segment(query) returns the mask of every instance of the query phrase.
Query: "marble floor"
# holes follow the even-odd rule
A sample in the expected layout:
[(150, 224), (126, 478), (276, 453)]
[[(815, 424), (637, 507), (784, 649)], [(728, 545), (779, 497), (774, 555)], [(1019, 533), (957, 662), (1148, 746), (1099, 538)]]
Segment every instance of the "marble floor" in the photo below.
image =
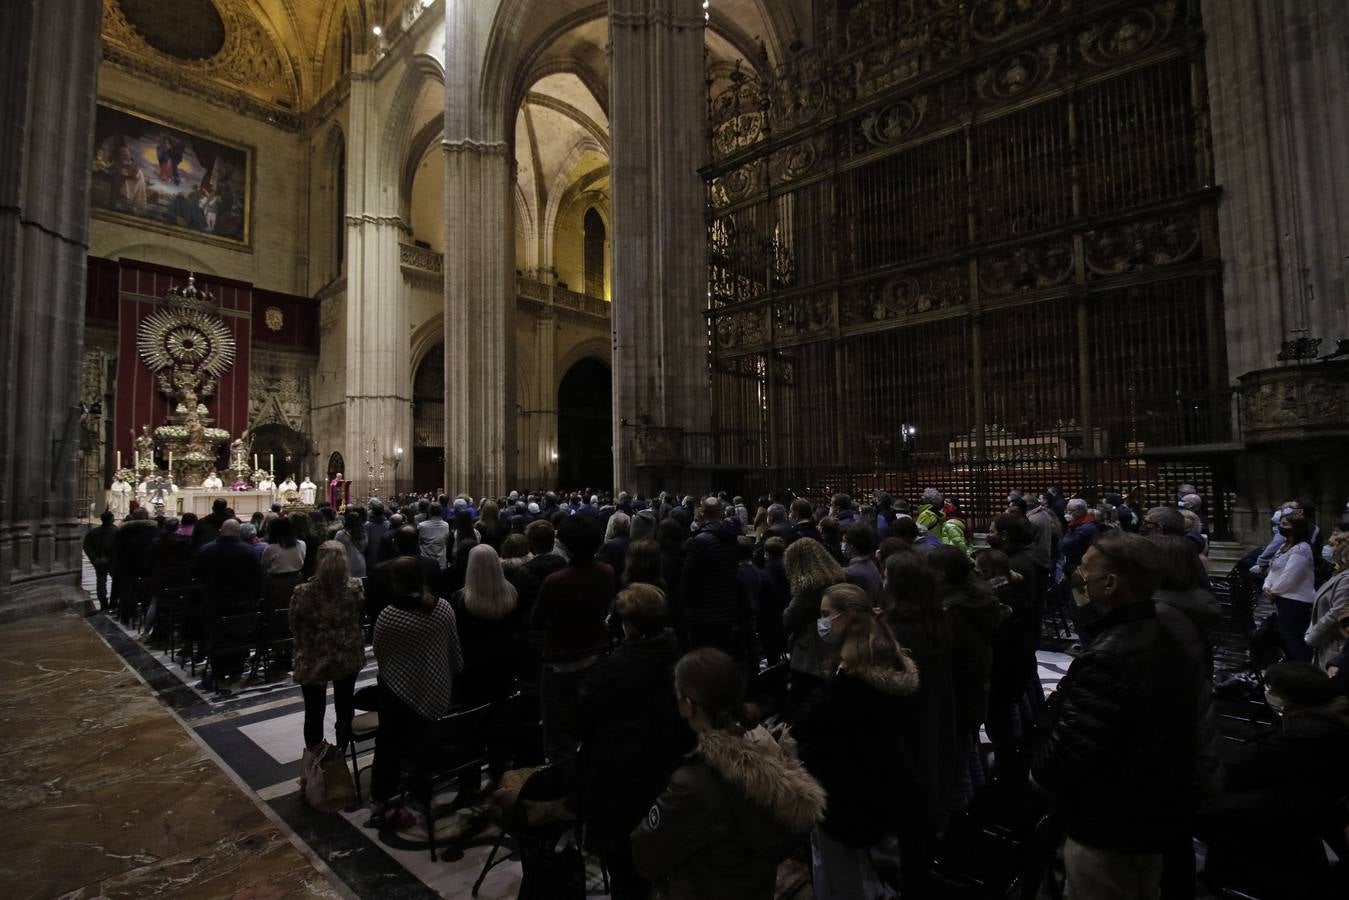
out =
[[(87, 620), (88, 626), (108, 643), (213, 754), (240, 785), (269, 810), (289, 837), (303, 844), (350, 896), (389, 898), (470, 898), (470, 890), (497, 838), (498, 831), (483, 819), (481, 805), (438, 816), (437, 836), (442, 842), (450, 837), (462, 856), (451, 860), (430, 860), (424, 828), (420, 823), (405, 831), (368, 829), (363, 826), (368, 817), (364, 807), (331, 814), (316, 813), (303, 802), (297, 781), (302, 742), (303, 703), (298, 688), (284, 679), (231, 685), (225, 692), (206, 692), (199, 688), (200, 679), (163, 652), (153, 650), (139, 639), (139, 633), (99, 613)], [(516, 859), (494, 867), (482, 884), (479, 896), (491, 900), (516, 897), (523, 875)], [(790, 860), (779, 873), (779, 898), (810, 900), (809, 868)], [(1047, 694), (1058, 682), (1072, 660), (1067, 654), (1041, 651), (1039, 673)], [(587, 865), (588, 894), (593, 897), (605, 896), (600, 868), (592, 859)], [(371, 662), (358, 680), (358, 685), (374, 682), (374, 668)], [(331, 694), (325, 725), (332, 741)], [(358, 761), (366, 766), (372, 748), (367, 744)], [(437, 798), (438, 803), (452, 804), (453, 794)], [(368, 769), (362, 776), (363, 790), (368, 790)], [(142, 703), (150, 697), (141, 687)]]
[(310, 859), (292, 840), (291, 830), (230, 778), (209, 748), (187, 731), (82, 618), (67, 612), (0, 625), (0, 781), (5, 789), (0, 792), (0, 881), (8, 898), (153, 898), (334, 898), (352, 895), (319, 861)]

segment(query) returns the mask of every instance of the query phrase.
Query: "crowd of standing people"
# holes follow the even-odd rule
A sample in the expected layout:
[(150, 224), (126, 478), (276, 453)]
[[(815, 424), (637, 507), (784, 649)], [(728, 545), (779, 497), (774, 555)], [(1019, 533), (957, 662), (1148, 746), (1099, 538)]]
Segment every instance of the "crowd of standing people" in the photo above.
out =
[[(213, 653), (213, 627), (241, 611), (288, 612), (294, 680), (303, 688), (305, 746), (321, 743), (328, 685), (333, 685), (338, 747), (350, 740), (353, 687), (370, 643), (378, 666), (380, 728), (373, 771), (371, 825), (402, 822), (415, 813), (398, 799), (403, 762), (436, 721), (454, 708), (501, 701), (523, 686), (537, 691), (543, 757), (571, 771), (569, 802), (611, 875), (613, 897), (771, 898), (778, 864), (794, 847), (807, 846), (817, 898), (928, 897), (946, 874), (935, 862), (955, 823), (990, 786), (1040, 799), (1061, 837), (1070, 897), (1194, 897), (1194, 835), (1206, 840), (1210, 877), (1245, 878), (1251, 840), (1273, 839), (1289, 864), (1271, 868), (1279, 890), (1321, 890), (1333, 878), (1319, 843), (1344, 817), (1349, 775), (1336, 761), (1349, 749), (1345, 639), (1349, 629), (1349, 539), (1340, 528), (1323, 546), (1309, 516), (1288, 503), (1274, 515), (1272, 542), (1245, 566), (1274, 602), (1285, 660), (1266, 674), (1270, 705), (1282, 716), (1273, 734), (1233, 751), (1220, 740), (1213, 688), (1213, 631), (1221, 613), (1209, 589), (1202, 499), (1183, 485), (1175, 502), (1147, 508), (1136, 498), (1108, 494), (1096, 505), (1058, 490), (1013, 492), (979, 541), (955, 504), (931, 487), (910, 503), (881, 492), (862, 505), (842, 493), (819, 505), (803, 497), (603, 497), (597, 493), (409, 498), (404, 504), (262, 514), (240, 523), (222, 502), (201, 521), (152, 520), (139, 509), (118, 527), (109, 516), (85, 539), (102, 602), (121, 613), (149, 597), (150, 609), (164, 590), (191, 582), (200, 593), (193, 625), (212, 664), (209, 689), (242, 663)], [(1046, 703), (1035, 658), (1049, 605), (1068, 614), (1079, 636), (1071, 668)]]

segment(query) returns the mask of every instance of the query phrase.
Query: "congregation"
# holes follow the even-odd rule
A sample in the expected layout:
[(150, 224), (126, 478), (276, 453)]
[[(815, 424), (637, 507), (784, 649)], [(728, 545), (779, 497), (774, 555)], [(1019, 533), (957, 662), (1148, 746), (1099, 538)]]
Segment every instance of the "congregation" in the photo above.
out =
[[(784, 493), (758, 497), (513, 492), (499, 499), (438, 495), (289, 512), (279, 505), (242, 523), (221, 499), (207, 517), (155, 518), (136, 508), (119, 524), (109, 511), (84, 540), (102, 608), (206, 666), (201, 691), (220, 691), (260, 665), (288, 670), (303, 692), (306, 754), (346, 753), (357, 708), (378, 711), (368, 828), (405, 828), (435, 814), (418, 800), (418, 759), (443, 722), (469, 711), (515, 708), (534, 729), (489, 713), (472, 718), (486, 765), (456, 774), (462, 796), (509, 784), (509, 770), (546, 764), (560, 784), (548, 814), (578, 825), (615, 898), (773, 898), (779, 862), (796, 852), (808, 859), (816, 898), (954, 897), (990, 821), (1004, 827), (1019, 856), (1001, 876), (1031, 897), (1054, 880), (1058, 848), (1068, 897), (1195, 897), (1197, 891), (1256, 890), (1255, 896), (1317, 897), (1343, 888), (1349, 776), (1341, 763), (1349, 749), (1349, 533), (1343, 520), (1324, 540), (1310, 511), (1290, 500), (1273, 513), (1270, 544), (1251, 551), (1233, 577), (1275, 609), (1259, 628), (1277, 646), (1255, 676), (1277, 724), (1250, 741), (1226, 737), (1215, 694), (1214, 633), (1225, 611), (1210, 592), (1203, 499), (1186, 484), (1173, 499), (1150, 507), (1140, 494), (1088, 500), (1057, 489), (1012, 492), (985, 535), (976, 535), (956, 504), (930, 487), (914, 503), (879, 492), (865, 504), (839, 493), (822, 504)], [(1070, 622), (1072, 666), (1047, 701), (1035, 657), (1054, 615)], [(369, 645), (378, 668), (377, 688), (355, 691)], [(336, 748), (325, 748), (324, 719), (329, 684), (334, 695)]]

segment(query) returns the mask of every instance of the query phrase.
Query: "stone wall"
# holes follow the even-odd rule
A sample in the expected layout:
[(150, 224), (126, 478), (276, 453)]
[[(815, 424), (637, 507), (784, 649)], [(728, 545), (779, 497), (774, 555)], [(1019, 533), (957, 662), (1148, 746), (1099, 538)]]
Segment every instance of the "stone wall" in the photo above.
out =
[(307, 250), (310, 153), (302, 135), (272, 127), (266, 123), (172, 91), (128, 73), (106, 62), (99, 67), (98, 90), (99, 100), (165, 121), (182, 129), (252, 147), (253, 159), (250, 247), (238, 248), (96, 217), (91, 219), (90, 250), (93, 255), (111, 258), (127, 257), (247, 281), (266, 289), (298, 294), (310, 294)]

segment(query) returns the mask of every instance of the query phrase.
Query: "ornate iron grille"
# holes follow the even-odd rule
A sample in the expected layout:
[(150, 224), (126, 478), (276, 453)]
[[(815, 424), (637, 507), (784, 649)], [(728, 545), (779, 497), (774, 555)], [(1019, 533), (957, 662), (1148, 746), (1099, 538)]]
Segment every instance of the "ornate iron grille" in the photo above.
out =
[(1222, 306), (1198, 0), (1029, 0), (1014, 5), (990, 0), (821, 0), (816, 5), (820, 46), (801, 50), (766, 78), (739, 73), (709, 104), (708, 279), (713, 399), (708, 429), (727, 479), (748, 489), (786, 486), (807, 493), (884, 489), (913, 494), (932, 483), (961, 501), (980, 526), (1005, 506), (1006, 490), (1059, 483), (1071, 489), (1163, 492), (1183, 459), (1185, 478), (1221, 492), (1222, 450), (1232, 437), (1222, 332)]

